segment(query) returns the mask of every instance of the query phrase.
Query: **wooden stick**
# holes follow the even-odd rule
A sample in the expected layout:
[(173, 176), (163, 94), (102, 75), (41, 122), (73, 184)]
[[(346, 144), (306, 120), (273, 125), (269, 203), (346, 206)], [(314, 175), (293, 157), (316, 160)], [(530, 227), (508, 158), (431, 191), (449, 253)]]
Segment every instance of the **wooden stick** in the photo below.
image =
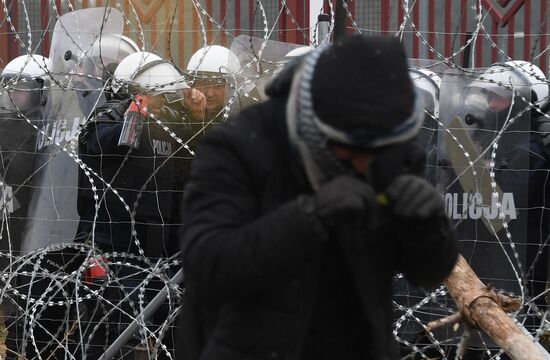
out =
[(445, 327), (459, 323), (462, 319), (462, 314), (459, 310), (457, 312), (448, 316), (429, 322), (426, 326), (425, 331), (427, 332), (431, 332), (439, 328)]
[(481, 282), (464, 258), (460, 255), (450, 276), (445, 280), (445, 284), (451, 296), (455, 301), (464, 320), (471, 325), (476, 326), (482, 330), (505, 352), (514, 360), (550, 360), (550, 355), (545, 351), (530, 337), (523, 332), (506, 313), (499, 303), (499, 299)]

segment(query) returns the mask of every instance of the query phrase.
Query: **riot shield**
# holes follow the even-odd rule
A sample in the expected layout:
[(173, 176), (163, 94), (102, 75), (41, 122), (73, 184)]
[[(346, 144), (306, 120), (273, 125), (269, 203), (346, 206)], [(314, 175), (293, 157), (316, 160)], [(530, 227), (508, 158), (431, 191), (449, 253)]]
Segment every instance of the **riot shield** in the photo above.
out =
[(532, 261), (529, 246), (533, 245), (528, 237), (528, 205), (530, 126), (530, 87), (527, 83), (510, 72), (501, 74), (508, 82), (499, 83), (491, 79), (491, 71), (476, 68), (476, 72), (467, 77), (463, 72), (450, 71), (445, 74), (442, 80), (440, 108), (441, 125), (438, 132), (438, 159), (437, 182), (443, 195), (446, 211), (454, 226), (459, 244), (459, 250), (481, 280), (488, 285), (526, 299), (533, 295), (530, 289), (533, 279), (527, 273)]
[[(32, 181), (33, 190), (29, 205), (28, 221), (25, 229), (22, 249), (27, 252), (55, 243), (72, 241), (75, 235), (79, 219), (77, 211), (78, 180), (77, 149), (77, 139), (80, 125), (94, 108), (104, 102), (102, 79), (103, 64), (92, 53), (94, 43), (103, 34), (121, 34), (123, 27), (122, 15), (118, 10), (110, 8), (92, 8), (70, 12), (60, 17), (55, 25), (50, 52), (52, 79), (52, 87), (45, 89), (47, 99), (44, 118), (40, 121), (36, 145), (36, 156)], [(118, 48), (102, 49), (102, 56), (116, 58)], [(103, 19), (103, 22), (90, 21), (90, 19)]]
[(442, 80), (440, 111), (441, 127), (438, 135), (439, 149), (438, 160), (439, 166), (437, 176), (444, 198), (448, 215), (454, 223), (460, 246), (460, 250), (482, 281), (489, 282), (496, 287), (519, 295), (523, 293), (519, 276), (526, 271), (527, 224), (529, 151), (530, 109), (527, 104), (530, 99), (530, 91), (518, 93), (529, 84), (516, 83), (513, 88), (485, 80), (482, 73), (474, 79), (466, 77), (461, 73), (449, 71)]
[(295, 44), (273, 41), (244, 35), (240, 35), (232, 41), (230, 48), (237, 56), (240, 62), (241, 70), (231, 79), (229, 79), (228, 88), (226, 91), (226, 102), (231, 111), (237, 112), (248, 106), (262, 101), (266, 99), (264, 88), (274, 75), (278, 73), (290, 59), (285, 56), (293, 50), (304, 46)]
[(437, 158), (437, 133), (439, 117), (439, 103), (441, 76), (448, 68), (445, 64), (439, 63), (433, 60), (415, 59), (408, 59), (411, 79), (416, 88), (417, 96), (421, 97), (424, 111), (424, 121), (417, 137), (418, 146), (423, 150), (426, 155), (426, 160), (425, 177), (430, 183), (435, 184), (435, 178)]
[[(0, 80), (0, 191), (1, 195), (0, 208), (3, 215), (1, 223), (2, 232), (0, 244), (0, 249), (10, 254), (17, 254), (21, 246), (21, 240), (28, 208), (30, 189), (29, 180), (32, 174), (35, 151), (36, 131), (34, 127), (39, 119), (43, 118), (42, 105), (44, 101), (44, 80), (20, 74), (3, 73)], [(1, 259), (6, 261), (6, 256)]]
[[(512, 74), (500, 73), (500, 77), (511, 81), (498, 84), (485, 69), (477, 69), (469, 75), (452, 69), (442, 74), (439, 101), (439, 121), (436, 127), (430, 130), (437, 141), (429, 147), (437, 152), (435, 158), (428, 162), (436, 165), (434, 176), (435, 184), (443, 195), (447, 213), (453, 224), (461, 253), (484, 283), (495, 288), (520, 296), (526, 295), (530, 287), (521, 285), (532, 283), (533, 279), (526, 275), (531, 264), (528, 234), (528, 207), (530, 120), (530, 91), (526, 82)], [(438, 290), (431, 292), (403, 287), (405, 283), (398, 281), (396, 304), (398, 311), (395, 328), (399, 341), (407, 347), (428, 345), (433, 347), (433, 340), (426, 336), (424, 326), (429, 322), (451, 314), (457, 308), (453, 301)], [(446, 329), (440, 329), (429, 335), (455, 347), (462, 333)], [(473, 334), (468, 343), (474, 348), (482, 342), (491, 347), (490, 339), (480, 339)], [(434, 350), (436, 358), (443, 349), (438, 344)]]
[[(52, 66), (52, 71), (60, 85), (71, 90), (84, 116), (88, 116), (98, 102), (104, 101), (103, 82), (103, 73), (107, 64), (118, 57), (119, 47), (116, 43), (109, 47), (93, 45), (101, 41), (101, 37), (114, 34), (118, 35), (122, 34), (123, 20), (121, 12), (113, 8), (90, 8), (71, 12), (60, 17), (55, 25), (50, 52), (50, 59)], [(103, 22), (90, 21), (90, 19), (103, 19)]]

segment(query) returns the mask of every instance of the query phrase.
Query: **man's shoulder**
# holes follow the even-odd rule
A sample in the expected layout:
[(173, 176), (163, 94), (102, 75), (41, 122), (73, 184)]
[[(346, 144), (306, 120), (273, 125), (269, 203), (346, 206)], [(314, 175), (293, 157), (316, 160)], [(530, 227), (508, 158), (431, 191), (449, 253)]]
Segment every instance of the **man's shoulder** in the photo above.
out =
[(286, 104), (286, 99), (282, 98), (269, 98), (262, 102), (252, 105), (241, 111), (241, 115), (242, 114), (246, 116), (253, 117), (257, 115), (267, 115), (273, 117), (284, 115)]
[(251, 106), (232, 116), (225, 122), (219, 125), (217, 130), (231, 136), (240, 137), (244, 136), (248, 137), (262, 136), (260, 137), (273, 136), (278, 133), (277, 130), (286, 126), (285, 121), (285, 104), (284, 100), (278, 99), (268, 99), (267, 101)]
[(212, 130), (208, 131), (197, 147), (197, 159), (209, 156), (200, 153), (209, 152), (223, 153), (229, 152), (235, 157), (247, 162), (257, 162), (280, 152), (286, 145), (287, 141), (286, 134), (285, 109), (284, 102), (269, 100), (260, 104), (252, 106), (231, 117), (223, 123), (214, 126)]

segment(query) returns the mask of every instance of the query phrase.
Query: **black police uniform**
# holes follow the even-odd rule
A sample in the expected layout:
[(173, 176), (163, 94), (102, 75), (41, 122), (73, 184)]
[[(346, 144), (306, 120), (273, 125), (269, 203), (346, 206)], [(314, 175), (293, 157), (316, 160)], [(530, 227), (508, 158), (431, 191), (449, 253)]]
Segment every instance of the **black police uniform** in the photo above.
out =
[[(94, 114), (86, 124), (79, 138), (79, 152), (81, 160), (97, 175), (92, 175), (97, 196), (101, 201), (95, 222), (94, 244), (103, 251), (129, 252), (138, 255), (139, 249), (132, 234), (132, 218), (139, 243), (148, 259), (173, 255), (177, 250), (176, 237), (179, 219), (179, 205), (183, 190), (183, 186), (192, 156), (191, 152), (178, 142), (178, 138), (185, 142), (190, 134), (183, 112), (164, 108), (157, 117), (162, 125), (150, 118), (143, 124), (139, 148), (131, 150), (127, 147), (118, 146), (118, 140), (122, 129), (124, 114), (130, 104), (130, 99), (110, 101), (95, 110)], [(85, 241), (91, 241), (96, 205), (92, 184), (82, 169), (79, 175), (78, 211), (81, 217), (77, 239)], [(109, 265), (109, 270), (115, 272), (124, 290), (117, 289), (114, 285), (107, 287), (104, 297), (119, 301), (139, 285), (146, 276), (143, 272), (137, 273), (129, 267), (120, 267)], [(94, 358), (102, 353), (107, 344), (104, 334), (100, 332), (85, 340), (91, 345), (88, 355)], [(120, 314), (120, 310), (115, 310), (108, 320), (111, 324), (111, 341), (131, 319)], [(139, 301), (138, 292), (134, 291), (130, 297), (133, 307), (126, 301), (119, 304), (124, 311), (135, 314)], [(88, 307), (90, 318), (102, 317), (102, 311), (97, 312), (103, 304), (97, 302)], [(147, 286), (157, 290), (163, 285), (158, 281)], [(146, 292), (146, 298), (153, 298), (155, 290)], [(139, 262), (139, 267), (149, 267), (145, 262)], [(105, 184), (116, 190), (117, 194)]]

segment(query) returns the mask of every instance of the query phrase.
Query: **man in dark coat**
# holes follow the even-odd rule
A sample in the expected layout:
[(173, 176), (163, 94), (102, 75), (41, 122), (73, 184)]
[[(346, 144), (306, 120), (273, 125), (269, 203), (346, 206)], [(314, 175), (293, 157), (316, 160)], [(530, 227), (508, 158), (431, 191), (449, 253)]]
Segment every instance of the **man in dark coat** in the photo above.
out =
[(186, 287), (181, 323), (182, 329), (180, 359), (393, 359), (395, 355), (391, 332), (391, 282), (395, 272), (403, 272), (414, 285), (432, 286), (443, 280), (452, 268), (457, 256), (456, 244), (443, 209), (441, 197), (426, 181), (410, 173), (415, 165), (411, 144), (423, 118), (408, 72), (404, 50), (396, 39), (354, 36), (328, 47), (318, 48), (293, 63), (274, 80), (266, 92), (272, 99), (247, 109), (210, 132), (198, 147), (182, 209), (184, 226), (182, 245)]

